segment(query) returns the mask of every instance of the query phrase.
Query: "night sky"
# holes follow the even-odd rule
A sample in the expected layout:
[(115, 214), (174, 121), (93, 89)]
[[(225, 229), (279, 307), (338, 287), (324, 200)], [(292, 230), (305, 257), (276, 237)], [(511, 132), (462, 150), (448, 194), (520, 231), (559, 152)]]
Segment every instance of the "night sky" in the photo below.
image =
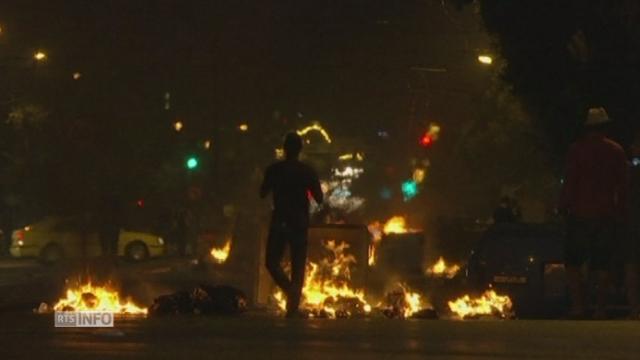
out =
[[(135, 108), (144, 113), (146, 109), (163, 107), (163, 93), (170, 91), (172, 98), (172, 115), (201, 123), (206, 128), (248, 120), (254, 122), (271, 122), (274, 109), (290, 116), (299, 113), (307, 120), (322, 120), (346, 135), (361, 133), (363, 127), (374, 129), (406, 121), (413, 101), (423, 108), (429, 107), (429, 116), (458, 120), (464, 115), (449, 111), (451, 101), (465, 101), (482, 73), (475, 60), (476, 52), (489, 46), (471, 9), (460, 12), (438, 1), (137, 1), (21, 0), (0, 3), (0, 23), (4, 28), (1, 45), (3, 57), (18, 58), (41, 48), (49, 54), (46, 76), (65, 80), (57, 83), (61, 91), (73, 72), (80, 71), (95, 99), (118, 107), (121, 113)], [(419, 73), (411, 67), (447, 68), (446, 74)]]

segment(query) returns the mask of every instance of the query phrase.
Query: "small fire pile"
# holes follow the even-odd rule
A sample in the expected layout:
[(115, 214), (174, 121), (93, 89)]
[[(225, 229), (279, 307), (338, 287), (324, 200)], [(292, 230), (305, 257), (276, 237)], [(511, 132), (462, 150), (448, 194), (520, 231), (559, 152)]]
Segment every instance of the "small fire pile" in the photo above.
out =
[(484, 315), (495, 316), (501, 318), (507, 318), (512, 316), (512, 304), (511, 299), (507, 296), (498, 295), (494, 290), (487, 290), (480, 296), (476, 298), (472, 298), (467, 294), (453, 301), (448, 302), (449, 309), (460, 319), (470, 318)]
[[(371, 311), (371, 307), (364, 298), (364, 290), (354, 289), (350, 286), (351, 266), (357, 262), (354, 256), (346, 253), (349, 245), (343, 242), (337, 244), (331, 239), (323, 244), (325, 248), (331, 252), (332, 256), (323, 259), (318, 263), (308, 261), (305, 276), (305, 281), (302, 294), (301, 308), (312, 317), (327, 317), (331, 318), (342, 317), (349, 317), (363, 315)], [(286, 307), (286, 297), (279, 289), (273, 296), (279, 308), (284, 311)]]
[(214, 247), (210, 250), (210, 254), (212, 258), (215, 263), (221, 264), (225, 263), (228, 258), (230, 254), (231, 248), (231, 241), (227, 240), (223, 247)]
[(118, 292), (112, 289), (109, 285), (103, 286), (93, 285), (90, 281), (82, 285), (67, 289), (65, 298), (60, 299), (52, 308), (56, 311), (109, 311), (121, 314), (147, 314), (147, 309), (137, 306), (129, 299), (125, 300), (121, 300)]
[(385, 301), (385, 306), (382, 310), (384, 315), (390, 318), (409, 318), (417, 314), (426, 310), (433, 310), (432, 306), (423, 300), (420, 294), (413, 292), (404, 285), (399, 283), (396, 289), (386, 294)]
[(369, 248), (368, 262), (369, 266), (374, 266), (377, 261), (377, 249), (384, 235), (393, 234), (399, 234), (411, 232), (415, 232), (417, 230), (409, 229), (407, 226), (405, 217), (401, 216), (393, 216), (388, 221), (383, 224), (377, 221), (373, 222), (368, 225), (368, 229), (372, 236), (372, 241)]
[(449, 279), (453, 278), (458, 272), (460, 270), (460, 266), (456, 264), (450, 264), (448, 265), (445, 261), (443, 257), (439, 257), (438, 261), (431, 267), (427, 268), (426, 272), (428, 276), (441, 278), (443, 277)]

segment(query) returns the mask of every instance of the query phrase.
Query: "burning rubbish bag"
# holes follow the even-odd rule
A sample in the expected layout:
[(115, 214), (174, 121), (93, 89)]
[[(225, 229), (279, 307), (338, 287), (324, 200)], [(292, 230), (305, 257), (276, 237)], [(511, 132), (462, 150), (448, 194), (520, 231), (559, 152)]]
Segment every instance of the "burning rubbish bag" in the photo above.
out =
[(39, 308), (33, 311), (40, 313), (45, 313), (53, 311), (110, 311), (119, 314), (147, 315), (147, 309), (136, 305), (130, 299), (122, 300), (116, 290), (114, 290), (110, 284), (104, 286), (94, 285), (90, 281), (84, 284), (68, 288), (65, 297), (58, 300), (54, 306), (50, 307), (45, 303), (40, 304)]
[(404, 319), (414, 317), (412, 318), (434, 319), (438, 318), (436, 311), (429, 305), (424, 305), (420, 294), (408, 290), (406, 286), (398, 283), (398, 288), (386, 294), (385, 299), (385, 306), (381, 310), (384, 315), (389, 318), (397, 318)]
[(149, 314), (153, 316), (160, 316), (174, 314), (209, 314), (230, 315), (243, 313), (247, 308), (247, 297), (243, 292), (230, 286), (221, 286), (201, 285), (190, 291), (179, 291), (172, 294), (163, 295), (155, 299), (149, 310)]
[(512, 311), (512, 300), (507, 296), (499, 295), (493, 290), (487, 290), (480, 296), (472, 299), (469, 295), (465, 295), (453, 301), (449, 301), (448, 304), (451, 311), (460, 319), (471, 319), (486, 316), (502, 318), (512, 318), (514, 315)]

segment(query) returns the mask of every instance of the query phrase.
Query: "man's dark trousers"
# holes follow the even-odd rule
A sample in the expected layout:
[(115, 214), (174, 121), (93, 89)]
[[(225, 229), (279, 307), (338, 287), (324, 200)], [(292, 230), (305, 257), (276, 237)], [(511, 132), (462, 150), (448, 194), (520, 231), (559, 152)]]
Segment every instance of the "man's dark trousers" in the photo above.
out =
[[(305, 268), (307, 253), (307, 226), (298, 224), (294, 225), (285, 221), (278, 221), (274, 219), (271, 224), (267, 242), (266, 257), (266, 266), (275, 282), (285, 293), (287, 297), (287, 312), (292, 313), (298, 310), (301, 298), (301, 294), (304, 281)], [(281, 262), (287, 245), (289, 246), (291, 261), (291, 277), (290, 279), (282, 269)]]

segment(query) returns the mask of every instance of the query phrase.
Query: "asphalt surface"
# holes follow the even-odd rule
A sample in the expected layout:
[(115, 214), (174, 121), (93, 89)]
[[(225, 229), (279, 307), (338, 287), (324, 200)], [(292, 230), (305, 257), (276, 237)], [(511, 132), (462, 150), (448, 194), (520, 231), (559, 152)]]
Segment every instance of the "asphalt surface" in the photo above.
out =
[[(265, 312), (254, 311), (234, 317), (176, 316), (158, 318), (117, 318), (114, 328), (54, 328), (52, 314), (35, 314), (31, 311), (42, 301), (52, 303), (64, 289), (64, 282), (84, 268), (90, 268), (92, 276), (117, 279), (119, 285), (141, 305), (150, 304), (153, 297), (202, 282), (219, 283), (223, 276), (217, 273), (215, 267), (202, 272), (186, 258), (163, 258), (139, 264), (99, 262), (88, 264), (48, 267), (31, 260), (0, 259), (0, 359), (235, 359), (425, 359), (532, 358), (547, 359), (640, 359), (640, 321), (591, 321), (467, 320), (392, 320), (381, 317), (365, 319), (338, 319), (287, 320)], [(226, 275), (223, 280), (237, 283)]]
[(526, 358), (551, 359), (637, 359), (640, 353), (640, 322), (624, 321), (530, 321), (518, 320), (496, 321), (399, 320), (380, 319), (304, 320), (288, 320), (271, 316), (250, 314), (234, 317), (176, 316), (161, 318), (116, 319), (115, 327), (99, 329), (75, 328), (54, 328), (52, 315), (40, 315), (24, 313), (2, 313), (0, 325), (0, 352), (4, 359), (233, 359), (423, 359), (468, 359), (491, 358), (515, 359)]

